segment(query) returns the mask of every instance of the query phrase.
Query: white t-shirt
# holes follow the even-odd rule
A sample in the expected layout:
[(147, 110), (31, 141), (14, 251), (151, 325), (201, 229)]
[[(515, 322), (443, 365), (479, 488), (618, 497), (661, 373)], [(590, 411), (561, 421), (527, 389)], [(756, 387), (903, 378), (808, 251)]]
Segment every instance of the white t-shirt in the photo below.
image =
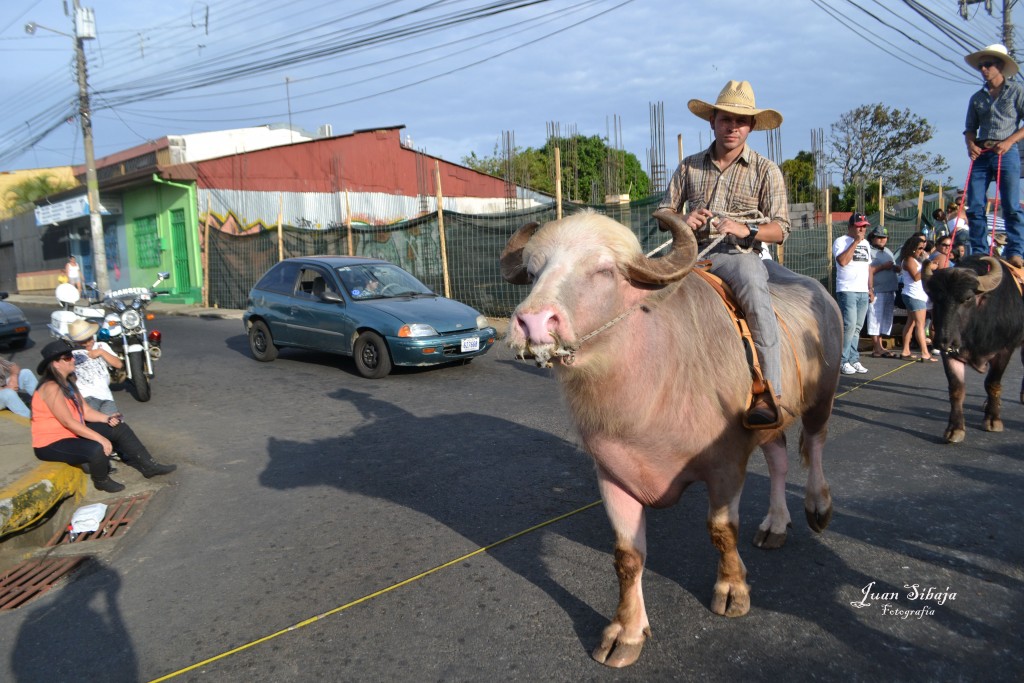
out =
[[(868, 241), (865, 239), (860, 242), (855, 249), (851, 261), (845, 266), (839, 265), (837, 261), (836, 286), (836, 292), (868, 292), (869, 272), (871, 257)], [(833, 257), (836, 258), (848, 249), (855, 239), (847, 234), (835, 240), (833, 246)]]
[[(75, 359), (75, 372), (77, 379), (77, 386), (84, 397), (112, 401), (113, 397), (109, 387), (110, 381), (109, 366), (103, 358), (90, 358), (87, 351), (80, 349), (73, 352)], [(111, 347), (104, 342), (98, 341), (94, 343), (94, 349), (99, 349), (113, 354)]]

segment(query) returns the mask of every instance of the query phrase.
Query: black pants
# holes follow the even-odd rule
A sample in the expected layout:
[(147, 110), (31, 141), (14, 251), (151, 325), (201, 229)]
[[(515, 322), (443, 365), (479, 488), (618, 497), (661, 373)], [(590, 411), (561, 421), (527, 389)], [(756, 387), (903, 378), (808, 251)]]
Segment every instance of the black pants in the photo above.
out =
[[(33, 449), (37, 458), (44, 461), (64, 462), (71, 465), (88, 464), (91, 477), (95, 481), (101, 481), (107, 478), (110, 468), (108, 459), (99, 443), (90, 439), (75, 437), (60, 440), (46, 446)], [(103, 422), (87, 422), (86, 426), (108, 439), (125, 464), (137, 467), (151, 460), (151, 455), (128, 425), (120, 423), (114, 428)]]

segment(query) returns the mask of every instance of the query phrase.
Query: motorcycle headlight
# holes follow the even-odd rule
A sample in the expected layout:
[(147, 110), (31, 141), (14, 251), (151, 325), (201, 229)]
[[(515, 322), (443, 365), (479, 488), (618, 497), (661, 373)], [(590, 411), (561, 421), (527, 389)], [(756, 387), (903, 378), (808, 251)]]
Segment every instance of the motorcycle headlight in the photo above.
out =
[(132, 309), (124, 312), (121, 317), (121, 324), (127, 329), (133, 329), (139, 327), (141, 323), (141, 317), (138, 311)]

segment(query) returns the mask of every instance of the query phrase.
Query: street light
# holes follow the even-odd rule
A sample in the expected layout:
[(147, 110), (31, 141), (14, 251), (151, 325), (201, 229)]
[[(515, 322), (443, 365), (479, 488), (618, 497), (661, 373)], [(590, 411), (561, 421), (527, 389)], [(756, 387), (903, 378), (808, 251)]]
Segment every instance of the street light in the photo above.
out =
[(74, 0), (74, 35), (70, 34), (33, 22), (26, 23), (24, 29), (27, 34), (34, 35), (39, 28), (71, 38), (74, 42), (76, 55), (77, 76), (79, 91), (79, 116), (82, 132), (85, 157), (88, 203), (89, 207), (91, 242), (95, 275), (98, 289), (103, 292), (109, 289), (109, 281), (106, 262), (106, 252), (94, 152), (90, 107), (87, 84), (87, 72), (83, 41), (96, 38), (94, 13), (92, 9), (81, 8), (79, 0)]

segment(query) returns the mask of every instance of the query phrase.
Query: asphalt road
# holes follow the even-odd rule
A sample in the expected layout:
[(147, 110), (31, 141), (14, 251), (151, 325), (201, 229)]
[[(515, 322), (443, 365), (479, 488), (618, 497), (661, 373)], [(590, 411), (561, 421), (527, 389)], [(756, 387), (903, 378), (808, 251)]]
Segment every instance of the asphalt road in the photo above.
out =
[[(95, 558), (72, 581), (18, 610), (0, 615), (0, 680), (82, 680), (280, 681), (677, 680), (725, 681), (830, 680), (890, 681), (1019, 680), (1024, 676), (1022, 511), (1024, 407), (1015, 401), (1023, 372), (1015, 360), (1006, 384), (1003, 434), (980, 432), (981, 376), (969, 379), (968, 441), (957, 447), (939, 443), (947, 409), (941, 365), (864, 359), (872, 373), (843, 379), (824, 463), (837, 506), (831, 527), (818, 536), (802, 521), (803, 478), (792, 433), (788, 495), (794, 526), (784, 549), (764, 552), (749, 543), (768, 505), (768, 473), (760, 455), (753, 457), (742, 505), (741, 549), (752, 590), (752, 610), (740, 619), (719, 618), (708, 610), (717, 559), (705, 530), (706, 498), (703, 487), (691, 487), (676, 508), (652, 512), (648, 519), (649, 553), (644, 590), (654, 635), (635, 666), (621, 673), (606, 669), (588, 657), (616, 606), (617, 587), (610, 555), (612, 533), (598, 499), (591, 465), (575, 444), (551, 375), (512, 359), (502, 347), (464, 367), (400, 371), (381, 381), (362, 380), (347, 358), (285, 350), (273, 364), (251, 360), (239, 321), (161, 318), (165, 349), (149, 404), (116, 395), (128, 419), (158, 459), (179, 463), (136, 526), (120, 540), (96, 542)], [(37, 345), (18, 355), (34, 367), (47, 309), (30, 309)]]

